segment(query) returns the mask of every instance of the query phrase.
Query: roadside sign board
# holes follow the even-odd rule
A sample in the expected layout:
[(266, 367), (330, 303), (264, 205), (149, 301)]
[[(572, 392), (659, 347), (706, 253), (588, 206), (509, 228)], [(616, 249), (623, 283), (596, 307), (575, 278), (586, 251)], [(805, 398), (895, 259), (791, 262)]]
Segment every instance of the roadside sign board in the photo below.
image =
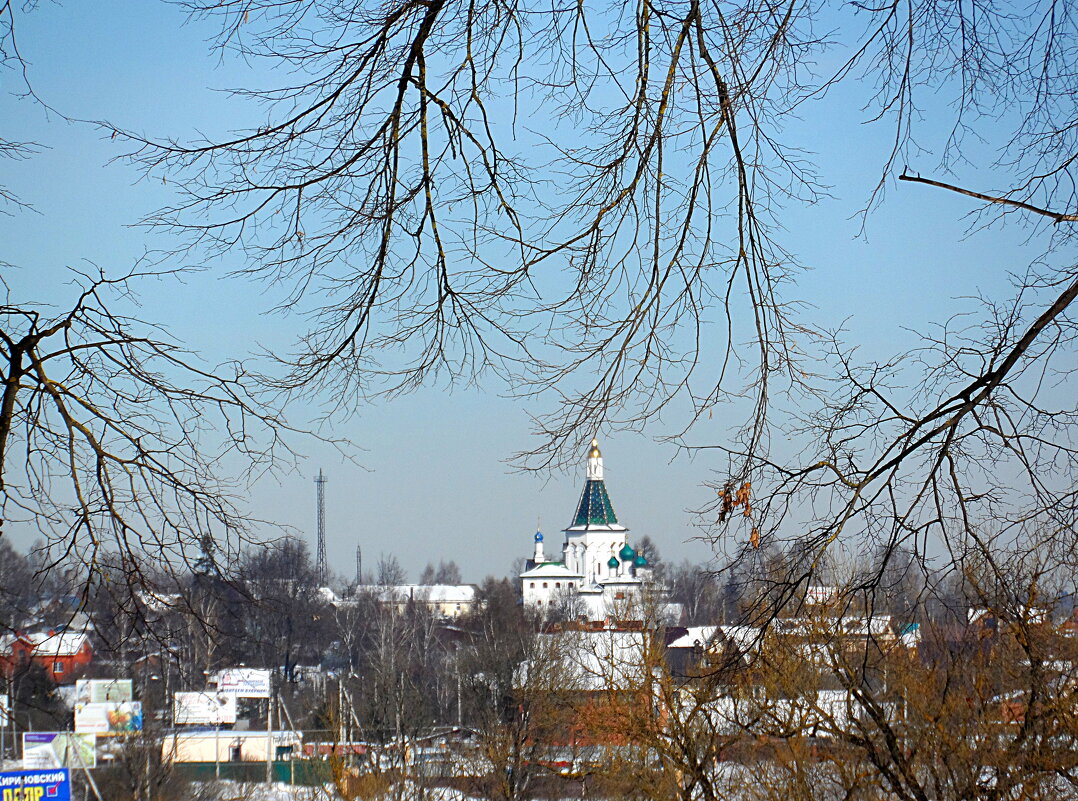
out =
[(83, 734), (68, 732), (26, 732), (22, 734), (23, 742), (23, 767), (27, 770), (45, 770), (61, 768), (79, 769), (96, 767), (95, 734)]
[(217, 677), (217, 693), (233, 694), (238, 697), (259, 698), (270, 698), (271, 680), (269, 670), (244, 668), (233, 668), (220, 671)]
[(143, 714), (140, 702), (128, 701), (127, 702), (93, 703), (75, 703), (74, 726), (76, 732), (94, 733), (105, 735), (120, 734), (143, 730)]
[(95, 703), (115, 703), (130, 702), (134, 700), (132, 679), (84, 679), (76, 681), (76, 703), (90, 704)]
[(173, 722), (177, 725), (217, 725), (236, 722), (237, 714), (237, 694), (205, 692), (176, 692), (174, 696)]
[(68, 769), (55, 769), (51, 770), (39, 770), (0, 772), (0, 801), (71, 801), (71, 788), (70, 775)]

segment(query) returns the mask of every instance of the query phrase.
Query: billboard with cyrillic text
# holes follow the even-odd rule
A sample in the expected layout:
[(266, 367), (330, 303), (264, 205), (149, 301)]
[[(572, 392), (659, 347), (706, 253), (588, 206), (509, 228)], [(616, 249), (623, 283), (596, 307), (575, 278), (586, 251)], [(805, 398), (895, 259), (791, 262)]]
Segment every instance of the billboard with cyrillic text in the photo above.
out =
[(68, 769), (41, 770), (0, 772), (0, 801), (71, 801), (71, 791), (70, 775)]
[(217, 676), (217, 693), (233, 694), (238, 697), (261, 698), (269, 698), (271, 690), (271, 674), (269, 670), (244, 668), (233, 668), (220, 671)]

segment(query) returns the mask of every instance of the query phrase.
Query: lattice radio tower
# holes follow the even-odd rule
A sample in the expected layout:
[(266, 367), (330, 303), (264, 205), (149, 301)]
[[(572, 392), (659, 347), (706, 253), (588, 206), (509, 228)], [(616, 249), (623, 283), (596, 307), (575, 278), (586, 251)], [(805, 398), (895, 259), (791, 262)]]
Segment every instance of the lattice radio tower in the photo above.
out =
[(318, 475), (314, 480), (316, 486), (317, 504), (317, 569), (319, 586), (326, 586), (328, 569), (327, 564), (325, 529), (325, 501), (324, 488), (326, 480), (321, 468)]

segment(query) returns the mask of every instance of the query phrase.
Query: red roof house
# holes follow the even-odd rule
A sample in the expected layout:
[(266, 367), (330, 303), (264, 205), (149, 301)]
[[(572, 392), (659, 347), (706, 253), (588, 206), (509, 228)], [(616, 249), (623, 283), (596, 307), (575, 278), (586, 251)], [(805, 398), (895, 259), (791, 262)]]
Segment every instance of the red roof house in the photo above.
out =
[(70, 684), (82, 675), (86, 667), (91, 663), (93, 654), (89, 634), (84, 631), (67, 631), (59, 632), (51, 631), (30, 633), (20, 632), (0, 638), (0, 672), (9, 679), (18, 668), (32, 662), (41, 665), (56, 684)]

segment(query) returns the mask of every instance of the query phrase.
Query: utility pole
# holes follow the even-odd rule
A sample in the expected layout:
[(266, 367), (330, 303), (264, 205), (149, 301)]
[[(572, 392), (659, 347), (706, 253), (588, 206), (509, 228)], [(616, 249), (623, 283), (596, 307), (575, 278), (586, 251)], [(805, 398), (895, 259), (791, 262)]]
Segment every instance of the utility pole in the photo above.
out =
[(267, 702), (267, 727), (266, 734), (267, 738), (266, 757), (266, 781), (267, 785), (273, 783), (273, 766), (274, 750), (273, 721), (273, 704), (272, 677), (271, 680), (271, 692)]
[(325, 501), (324, 488), (326, 480), (321, 468), (318, 475), (314, 480), (316, 486), (317, 506), (317, 568), (319, 587), (326, 587), (328, 570), (327, 563), (325, 532)]

